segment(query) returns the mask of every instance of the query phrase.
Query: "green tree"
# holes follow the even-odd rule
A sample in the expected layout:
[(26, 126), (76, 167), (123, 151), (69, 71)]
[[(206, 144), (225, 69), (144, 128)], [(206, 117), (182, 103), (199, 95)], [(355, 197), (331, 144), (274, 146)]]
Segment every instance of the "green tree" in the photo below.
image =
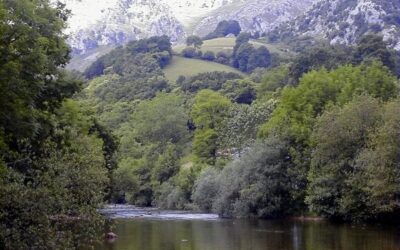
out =
[(161, 184), (167, 181), (178, 173), (180, 165), (179, 164), (179, 155), (180, 157), (179, 151), (174, 144), (170, 143), (169, 143), (166, 148), (164, 153), (158, 157), (158, 158), (152, 171), (152, 179), (158, 183), (156, 184)]
[(214, 165), (216, 162), (217, 153), (218, 147), (218, 136), (217, 132), (213, 129), (206, 128), (206, 129), (197, 130), (193, 141), (193, 151), (196, 156), (202, 161), (208, 164)]
[(194, 103), (192, 108), (191, 115), (197, 127), (202, 128), (207, 128), (214, 129), (220, 125), (225, 114), (231, 104), (231, 102), (227, 98), (216, 92), (209, 90), (202, 90), (196, 95)]
[(315, 131), (313, 133), (313, 139), (315, 146), (312, 156), (309, 178), (310, 182), (308, 189), (307, 201), (310, 206), (311, 210), (328, 217), (349, 219), (356, 220), (366, 215), (365, 196), (356, 184), (359, 181), (352, 178), (358, 170), (355, 166), (355, 160), (360, 151), (368, 144), (369, 131), (374, 129), (381, 120), (381, 111), (380, 106), (377, 100), (368, 96), (362, 96), (345, 105), (343, 108), (335, 108), (331, 111), (325, 112), (318, 120)]
[(221, 125), (227, 110), (228, 110), (231, 103), (227, 98), (214, 91), (208, 90), (201, 90), (196, 96), (191, 112), (191, 116), (197, 128), (193, 144), (194, 153), (201, 159), (211, 164), (214, 164), (216, 159), (216, 153), (218, 146), (217, 144), (218, 140), (218, 135), (215, 130)]
[(298, 55), (290, 66), (289, 70), (290, 82), (293, 85), (297, 85), (300, 79), (304, 74), (313, 70), (317, 70), (323, 67), (326, 69), (331, 70), (335, 69), (338, 65), (342, 65), (351, 62), (351, 57), (352, 53), (351, 49), (342, 46), (336, 45), (335, 46), (323, 44), (319, 44), (308, 49), (302, 53)]
[(239, 79), (237, 80), (229, 80), (224, 83), (220, 92), (222, 93), (233, 101), (240, 104), (249, 104), (249, 105), (255, 101), (256, 97), (255, 83), (247, 79)]
[(399, 126), (400, 122), (398, 115), (397, 115), (400, 110), (400, 104), (398, 100), (384, 104), (381, 113), (383, 121), (376, 130), (370, 131), (369, 139), (366, 147), (362, 149), (357, 158), (355, 164), (355, 168), (359, 170), (359, 174), (349, 181), (357, 183), (359, 188), (364, 192), (368, 198), (365, 206), (370, 208), (370, 216), (373, 218), (379, 218), (379, 215), (394, 215), (399, 208), (400, 181), (400, 171), (398, 159), (398, 154), (400, 147), (399, 134), (400, 130)]
[(196, 180), (194, 186), (192, 197), (194, 203), (203, 211), (207, 212), (211, 212), (213, 204), (218, 194), (219, 188), (219, 177), (220, 171), (212, 167), (208, 167), (210, 168), (205, 169)]
[(202, 58), (203, 60), (214, 61), (215, 59), (215, 53), (211, 51), (207, 51), (203, 54)]
[[(59, 69), (69, 61), (69, 49), (62, 31), (66, 26), (65, 21), (69, 13), (60, 5), (56, 8), (52, 8), (47, 0), (33, 1), (23, 0), (21, 1), (0, 1), (0, 31), (2, 35), (0, 43), (0, 131), (4, 135), (3, 140), (10, 150), (18, 150), (28, 146), (21, 142), (31, 139), (39, 140), (37, 135), (41, 133), (41, 121), (46, 120), (46, 114), (60, 106), (63, 99), (70, 96), (79, 89), (79, 84), (72, 81), (66, 82), (66, 75)], [(15, 159), (10, 159), (11, 154), (6, 154), (1, 157), (9, 163)]]
[(298, 87), (288, 87), (283, 90), (280, 103), (270, 119), (261, 130), (261, 136), (266, 135), (274, 131), (279, 132), (286, 131), (292, 138), (298, 142), (309, 142), (309, 137), (315, 123), (316, 117), (321, 114), (326, 108), (333, 104), (342, 105), (352, 100), (353, 96), (365, 93), (377, 98), (384, 100), (388, 100), (398, 95), (398, 80), (390, 73), (388, 69), (376, 61), (369, 65), (353, 66), (342, 66), (337, 69), (330, 72), (324, 69), (310, 72), (302, 77)]
[(274, 101), (270, 101), (263, 103), (255, 103), (251, 105), (242, 105), (236, 104), (231, 106), (227, 113), (227, 115), (224, 119), (222, 125), (218, 128), (219, 140), (219, 144), (222, 148), (229, 149), (236, 149), (237, 153), (241, 156), (242, 150), (252, 145), (256, 141), (258, 128), (267, 120), (272, 113), (276, 105)]
[(241, 32), (241, 28), (239, 24), (236, 20), (232, 20), (226, 21), (228, 20), (224, 20), (220, 22), (219, 22), (217, 26), (214, 31), (208, 34), (205, 38), (206, 39), (212, 39), (220, 37), (224, 37), (230, 34), (232, 34), (236, 36)]
[(249, 43), (242, 43), (238, 48), (235, 54), (235, 61), (234, 65), (240, 70), (244, 72), (249, 72), (253, 69), (249, 67), (249, 61), (252, 56), (255, 52), (255, 50), (253, 46)]
[(247, 71), (250, 72), (254, 71), (255, 69), (260, 67), (263, 68), (268, 68), (271, 64), (271, 55), (269, 51), (265, 46), (262, 46), (258, 48), (254, 50), (254, 51), (250, 56), (248, 60)]
[[(17, 1), (5, 0), (0, 3), (0, 169), (0, 249), (23, 249), (32, 248), (57, 249), (80, 248), (84, 242), (93, 241), (94, 228), (98, 220), (92, 220), (93, 225), (89, 225), (82, 218), (89, 220), (97, 218), (96, 209), (102, 201), (107, 180), (105, 161), (102, 149), (105, 144), (94, 134), (88, 134), (92, 123), (91, 119), (83, 114), (78, 105), (72, 101), (65, 101), (80, 89), (81, 83), (77, 77), (67, 74), (62, 68), (69, 62), (69, 49), (63, 33), (69, 13), (61, 3), (50, 4), (48, 0), (25, 0)], [(82, 229), (81, 225), (87, 226), (80, 238), (76, 236), (76, 228)]]
[[(213, 203), (213, 210), (224, 217), (248, 217), (277, 218), (283, 216), (292, 212), (293, 207), (292, 198), (289, 191), (290, 187), (290, 178), (287, 172), (290, 163), (288, 160), (288, 153), (286, 145), (279, 139), (270, 138), (264, 143), (258, 144), (251, 148), (243, 157), (227, 166), (222, 171), (218, 182), (218, 194)], [(202, 185), (197, 182), (197, 186)]]
[(176, 94), (159, 93), (154, 99), (141, 102), (137, 107), (132, 117), (130, 122), (137, 131), (136, 138), (142, 142), (158, 143), (165, 147), (169, 141), (170, 142), (175, 144), (188, 139), (188, 132), (186, 128), (186, 123), (189, 118), (184, 107), (184, 99), (180, 96)]
[(289, 84), (289, 69), (287, 65), (283, 65), (266, 71), (262, 79), (261, 83), (258, 87), (257, 92), (258, 96), (267, 96), (279, 89), (281, 89)]
[(259, 135), (264, 138), (274, 135), (284, 138), (289, 141), (291, 159), (295, 165), (290, 171), (292, 182), (292, 195), (297, 200), (299, 205), (303, 206), (305, 191), (307, 184), (307, 173), (309, 169), (312, 149), (311, 147), (312, 143), (311, 136), (317, 117), (321, 115), (326, 109), (334, 105), (342, 106), (352, 100), (354, 96), (362, 94), (367, 94), (384, 101), (392, 99), (398, 95), (398, 82), (388, 69), (377, 62), (375, 62), (370, 65), (352, 66), (342, 66), (337, 69), (330, 72), (324, 69), (316, 71), (312, 71), (302, 77), (297, 87), (287, 87), (283, 90), (277, 107), (274, 111), (270, 119), (260, 128)]
[(196, 58), (200, 56), (201, 56), (200, 53), (202, 51), (197, 51), (196, 48), (188, 47), (184, 49), (183, 49), (181, 53), (182, 56), (188, 58)]
[(197, 36), (191, 36), (187, 37), (186, 41), (186, 45), (189, 46), (193, 46), (195, 48), (200, 49), (203, 44), (203, 42), (201, 38)]
[(395, 52), (390, 50), (388, 47), (388, 43), (383, 40), (383, 37), (375, 34), (368, 34), (363, 36), (357, 44), (357, 46), (354, 52), (353, 59), (355, 63), (361, 63), (365, 61), (378, 60), (382, 62), (384, 66), (388, 67), (393, 73), (396, 73), (396, 67)]

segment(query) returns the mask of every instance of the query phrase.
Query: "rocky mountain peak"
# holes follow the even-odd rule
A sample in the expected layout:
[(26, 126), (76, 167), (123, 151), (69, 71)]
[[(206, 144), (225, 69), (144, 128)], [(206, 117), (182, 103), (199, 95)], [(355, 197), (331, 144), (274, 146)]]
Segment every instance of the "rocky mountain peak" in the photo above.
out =
[(214, 29), (221, 20), (238, 20), (244, 31), (264, 33), (271, 30), (283, 22), (291, 20), (311, 7), (316, 0), (105, 0), (101, 1), (95, 0), (61, 0), (72, 12), (67, 32), (70, 36), (69, 41), (75, 54), (81, 54), (93, 48), (103, 45), (117, 45), (125, 43), (131, 40), (143, 38), (155, 35), (167, 35), (171, 37), (171, 41), (177, 43), (183, 41), (187, 35), (196, 34), (203, 36)]
[(337, 43), (350, 45), (356, 43), (359, 38), (368, 33), (380, 33), (388, 43), (396, 50), (400, 50), (400, 1), (396, 0), (322, 0), (305, 14), (290, 22), (283, 25), (274, 31), (273, 35), (281, 39), (296, 36), (307, 35), (327, 39), (333, 44)]

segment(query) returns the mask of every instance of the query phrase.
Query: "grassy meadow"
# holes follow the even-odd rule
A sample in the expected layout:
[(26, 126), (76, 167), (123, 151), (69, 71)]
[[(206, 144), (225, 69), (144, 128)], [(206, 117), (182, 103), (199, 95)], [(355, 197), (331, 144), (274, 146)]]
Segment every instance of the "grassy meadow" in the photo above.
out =
[[(219, 38), (208, 40), (203, 41), (203, 46), (202, 44), (201, 50), (203, 53), (207, 51), (211, 51), (215, 53), (222, 51), (230, 54), (233, 50), (234, 45), (235, 47), (235, 42), (236, 38), (232, 37), (222, 37), (224, 38)], [(280, 44), (276, 44), (268, 43), (262, 40), (251, 40), (250, 43), (257, 47), (263, 46), (267, 47), (270, 52), (278, 54), (284, 58), (290, 57), (294, 55), (294, 53), (290, 51), (288, 47), (284, 45)], [(187, 45), (182, 44), (174, 47), (173, 49), (176, 54), (180, 54)]]
[(185, 58), (178, 56), (174, 56), (171, 62), (163, 71), (167, 79), (171, 82), (175, 82), (181, 74), (182, 75), (187, 77), (189, 76), (193, 76), (197, 74), (215, 71), (219, 71), (232, 72), (244, 75), (243, 73), (231, 67), (225, 65), (207, 61), (195, 59), (191, 59)]

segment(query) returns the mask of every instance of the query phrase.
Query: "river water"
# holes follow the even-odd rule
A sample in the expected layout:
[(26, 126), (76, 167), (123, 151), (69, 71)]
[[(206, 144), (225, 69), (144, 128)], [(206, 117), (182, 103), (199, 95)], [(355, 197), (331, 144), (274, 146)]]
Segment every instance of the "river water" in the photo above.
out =
[(334, 224), (326, 221), (270, 220), (237, 220), (219, 219), (216, 215), (208, 214), (190, 214), (181, 212), (126, 208), (108, 209), (102, 212), (111, 218), (109, 230), (117, 234), (118, 238), (113, 242), (105, 240), (103, 244), (98, 245), (95, 249), (120, 250), (400, 250), (400, 226), (384, 226), (376, 225), (372, 226), (340, 224)]

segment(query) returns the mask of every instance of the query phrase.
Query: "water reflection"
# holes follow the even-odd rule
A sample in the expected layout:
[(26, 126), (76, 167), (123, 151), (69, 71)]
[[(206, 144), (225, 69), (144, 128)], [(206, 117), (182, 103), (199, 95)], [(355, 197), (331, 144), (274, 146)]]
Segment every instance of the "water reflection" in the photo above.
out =
[(207, 221), (184, 221), (133, 219), (118, 219), (113, 221), (114, 230), (119, 237), (114, 243), (105, 243), (96, 249), (121, 250), (260, 250), (322, 250), (338, 249), (359, 250), (400, 250), (399, 233), (399, 228), (365, 227), (356, 227), (348, 225), (337, 225), (325, 222), (274, 221), (252, 220), (229, 220)]

